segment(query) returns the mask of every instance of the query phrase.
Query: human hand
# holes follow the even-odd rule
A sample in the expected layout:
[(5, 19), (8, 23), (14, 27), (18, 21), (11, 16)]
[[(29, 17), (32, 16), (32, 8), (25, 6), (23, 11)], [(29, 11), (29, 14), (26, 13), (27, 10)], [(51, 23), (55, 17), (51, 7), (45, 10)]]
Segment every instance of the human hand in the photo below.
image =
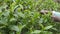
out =
[(48, 12), (48, 10), (41, 10), (40, 13), (43, 14), (47, 14)]

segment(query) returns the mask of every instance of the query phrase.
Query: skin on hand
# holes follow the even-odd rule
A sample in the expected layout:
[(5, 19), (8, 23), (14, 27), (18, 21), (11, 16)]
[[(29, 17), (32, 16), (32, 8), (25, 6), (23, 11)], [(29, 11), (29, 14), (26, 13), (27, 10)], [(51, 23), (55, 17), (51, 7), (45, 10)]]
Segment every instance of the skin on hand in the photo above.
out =
[(52, 16), (52, 19), (57, 22), (60, 22), (60, 18), (56, 16)]
[(48, 12), (48, 10), (41, 10), (40, 13), (43, 14), (47, 14)]
[[(59, 22), (60, 22), (60, 17), (54, 15), (53, 11), (51, 11), (52, 15), (51, 18), (52, 16), (52, 20)], [(48, 10), (41, 10), (40, 13), (43, 14), (47, 14), (48, 12)]]
[(60, 17), (59, 17), (55, 15), (54, 14), (52, 11), (52, 16), (51, 16), (54, 21), (59, 22), (60, 22)]

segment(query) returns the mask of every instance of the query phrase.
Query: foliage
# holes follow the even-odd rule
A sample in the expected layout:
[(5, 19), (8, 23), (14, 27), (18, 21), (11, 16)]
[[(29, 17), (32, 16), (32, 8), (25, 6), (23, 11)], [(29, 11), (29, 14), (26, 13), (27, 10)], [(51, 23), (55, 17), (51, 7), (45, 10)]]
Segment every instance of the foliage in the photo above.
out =
[(58, 23), (53, 21), (51, 18), (51, 13), (46, 14), (44, 15), (40, 14), (40, 10), (45, 9), (51, 11), (49, 10), (53, 10), (60, 11), (59, 8), (59, 6), (60, 4), (56, 3), (52, 0), (0, 0), (0, 34), (60, 34), (60, 25), (59, 21)]

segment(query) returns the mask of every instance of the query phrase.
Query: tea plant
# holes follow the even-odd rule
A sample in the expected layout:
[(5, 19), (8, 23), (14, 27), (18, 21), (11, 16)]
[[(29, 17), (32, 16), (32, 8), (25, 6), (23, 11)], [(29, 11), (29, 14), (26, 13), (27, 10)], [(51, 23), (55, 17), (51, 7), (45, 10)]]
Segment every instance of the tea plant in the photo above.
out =
[(40, 14), (40, 10), (45, 9), (50, 11), (53, 10), (60, 11), (59, 8), (59, 6), (60, 4), (56, 3), (52, 0), (0, 0), (0, 34), (60, 34), (60, 25), (59, 21), (58, 23), (53, 21), (51, 18), (51, 14), (49, 11), (49, 13), (44, 15)]

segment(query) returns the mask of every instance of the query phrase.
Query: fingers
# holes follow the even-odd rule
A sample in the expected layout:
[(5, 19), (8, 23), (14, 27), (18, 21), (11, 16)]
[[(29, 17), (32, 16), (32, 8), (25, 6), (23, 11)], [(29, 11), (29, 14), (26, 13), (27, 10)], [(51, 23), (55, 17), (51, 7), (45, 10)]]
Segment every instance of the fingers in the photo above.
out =
[(40, 12), (41, 14), (45, 14), (49, 12), (46, 10), (41, 10)]

